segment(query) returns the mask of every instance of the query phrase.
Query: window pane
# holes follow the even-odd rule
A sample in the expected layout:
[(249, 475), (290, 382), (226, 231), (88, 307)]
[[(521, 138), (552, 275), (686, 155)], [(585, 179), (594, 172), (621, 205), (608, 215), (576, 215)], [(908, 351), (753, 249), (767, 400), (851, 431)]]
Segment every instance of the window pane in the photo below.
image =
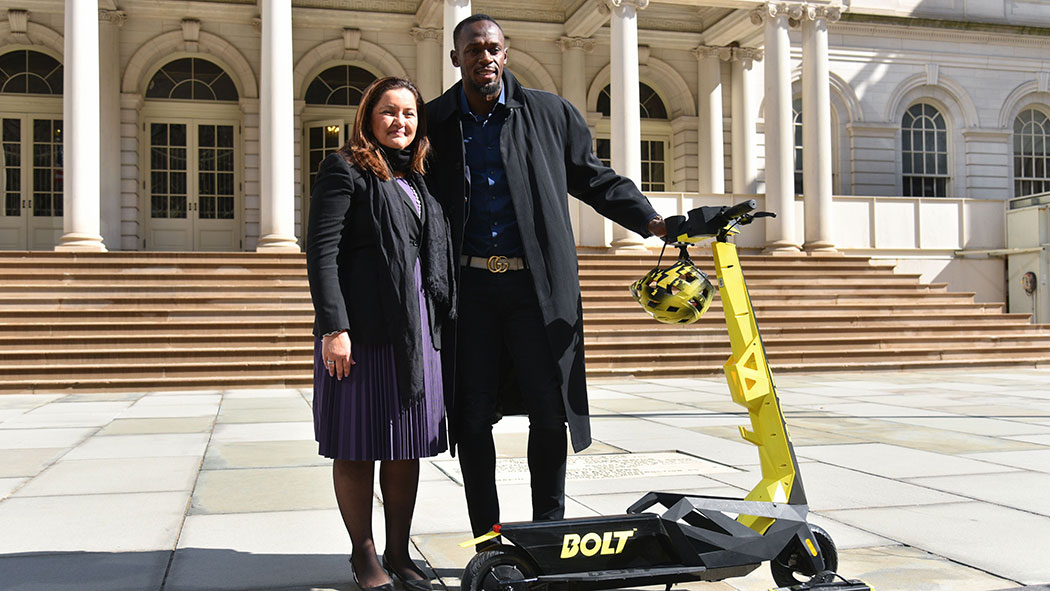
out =
[(168, 217), (167, 197), (159, 195), (152, 195), (151, 200), (151, 217), (156, 218), (163, 219)]
[(209, 125), (200, 125), (198, 128), (199, 138), (198, 145), (204, 147), (212, 147), (216, 145), (216, 141), (215, 126)]
[(184, 196), (170, 196), (170, 218), (185, 219), (187, 216), (187, 198)]
[(216, 219), (216, 202), (214, 197), (201, 196), (199, 199), (199, 210), (198, 217), (201, 219)]
[(206, 148), (198, 149), (198, 162), (199, 170), (204, 171), (213, 171), (216, 169), (215, 164), (215, 150)]

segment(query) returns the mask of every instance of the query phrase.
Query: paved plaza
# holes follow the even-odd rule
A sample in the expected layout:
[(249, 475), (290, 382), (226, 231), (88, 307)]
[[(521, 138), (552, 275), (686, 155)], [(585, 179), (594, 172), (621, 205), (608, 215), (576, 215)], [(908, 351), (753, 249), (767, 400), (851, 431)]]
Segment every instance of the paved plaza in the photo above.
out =
[[(54, 590), (355, 590), (347, 563), (350, 545), (334, 502), (329, 461), (315, 455), (308, 390), (259, 390), (0, 396), (0, 589), (5, 591)], [(879, 591), (1045, 589), (1050, 577), (1050, 369), (987, 369), (778, 376), (777, 383), (811, 507), (811, 521), (829, 531), (839, 547), (841, 574), (866, 581)], [(748, 423), (744, 410), (731, 402), (723, 379), (699, 379), (592, 381), (590, 391), (594, 446), (569, 460), (568, 517), (620, 513), (647, 490), (742, 496), (759, 480), (756, 449), (739, 438), (738, 426)], [(445, 455), (424, 462), (413, 532), (414, 551), (443, 585), (453, 590), (470, 553), (456, 544), (470, 538), (456, 461)], [(504, 521), (529, 519), (524, 419), (508, 418), (497, 426), (500, 490)], [(697, 591), (766, 590), (774, 585), (765, 565), (742, 579), (677, 586)], [(378, 548), (382, 548), (382, 497), (374, 503)]]

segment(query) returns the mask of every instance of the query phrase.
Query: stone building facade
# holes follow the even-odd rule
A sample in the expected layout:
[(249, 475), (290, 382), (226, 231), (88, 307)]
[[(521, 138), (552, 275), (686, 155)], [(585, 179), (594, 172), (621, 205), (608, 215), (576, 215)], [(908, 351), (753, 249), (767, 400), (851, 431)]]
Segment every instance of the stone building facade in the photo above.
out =
[[(457, 78), (447, 59), (452, 24), (472, 12), (486, 12), (502, 22), (510, 48), (508, 68), (528, 86), (560, 94), (584, 113), (593, 130), (598, 155), (638, 182), (664, 214), (755, 195), (780, 216), (743, 246), (769, 251), (829, 250), (927, 261), (924, 273), (961, 250), (1003, 247), (1003, 203), (1013, 196), (1050, 191), (1050, 0), (817, 0), (773, 2), (742, 0), (541, 0), (525, 4), (503, 0), (178, 0), (8, 0), (0, 2), (0, 113), (4, 159), (0, 248), (16, 250), (300, 250), (312, 175), (322, 155), (345, 141), (360, 92), (374, 77), (396, 75), (414, 78), (427, 98), (436, 96)], [(635, 247), (640, 242), (569, 201), (579, 245)], [(987, 264), (978, 273), (995, 276)]]

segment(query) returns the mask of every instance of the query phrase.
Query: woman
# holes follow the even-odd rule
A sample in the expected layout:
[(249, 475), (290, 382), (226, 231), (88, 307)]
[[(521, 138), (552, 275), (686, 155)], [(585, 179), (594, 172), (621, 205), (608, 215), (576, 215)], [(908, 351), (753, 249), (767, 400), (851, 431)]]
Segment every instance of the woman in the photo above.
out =
[[(410, 591), (430, 590), (430, 582), (410, 558), (407, 547), (418, 482), (420, 457), (431, 457), (447, 449), (439, 356), (441, 324), (451, 311), (451, 249), (441, 208), (427, 191), (421, 175), (429, 144), (425, 132), (425, 105), (417, 89), (407, 80), (390, 77), (377, 80), (364, 91), (349, 142), (322, 162), (312, 192), (307, 248), (308, 275), (315, 312), (314, 423), (320, 454), (333, 460), (333, 478), (338, 505), (352, 543), (351, 563), (356, 583), (366, 591), (392, 591), (393, 584), (384, 567)], [(375, 460), (380, 462), (379, 479), (384, 501), (386, 541), (382, 566), (377, 558), (371, 525)]]

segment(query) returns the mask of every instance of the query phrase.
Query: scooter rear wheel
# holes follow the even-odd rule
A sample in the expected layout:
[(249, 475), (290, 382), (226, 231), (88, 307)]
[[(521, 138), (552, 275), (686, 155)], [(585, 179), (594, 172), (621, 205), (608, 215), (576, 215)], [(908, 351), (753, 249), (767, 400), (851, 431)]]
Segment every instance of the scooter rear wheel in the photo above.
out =
[[(799, 544), (794, 544), (784, 549), (770, 564), (773, 578), (778, 586), (785, 587), (806, 583), (817, 573), (812, 571), (804, 557), (805, 549)], [(824, 571), (837, 571), (837, 549), (830, 535), (823, 529), (814, 525), (809, 526), (824, 562)]]
[(465, 568), (461, 581), (461, 591), (528, 591), (531, 585), (521, 580), (536, 577), (536, 569), (529, 557), (517, 548), (505, 545), (478, 553), (470, 560)]

